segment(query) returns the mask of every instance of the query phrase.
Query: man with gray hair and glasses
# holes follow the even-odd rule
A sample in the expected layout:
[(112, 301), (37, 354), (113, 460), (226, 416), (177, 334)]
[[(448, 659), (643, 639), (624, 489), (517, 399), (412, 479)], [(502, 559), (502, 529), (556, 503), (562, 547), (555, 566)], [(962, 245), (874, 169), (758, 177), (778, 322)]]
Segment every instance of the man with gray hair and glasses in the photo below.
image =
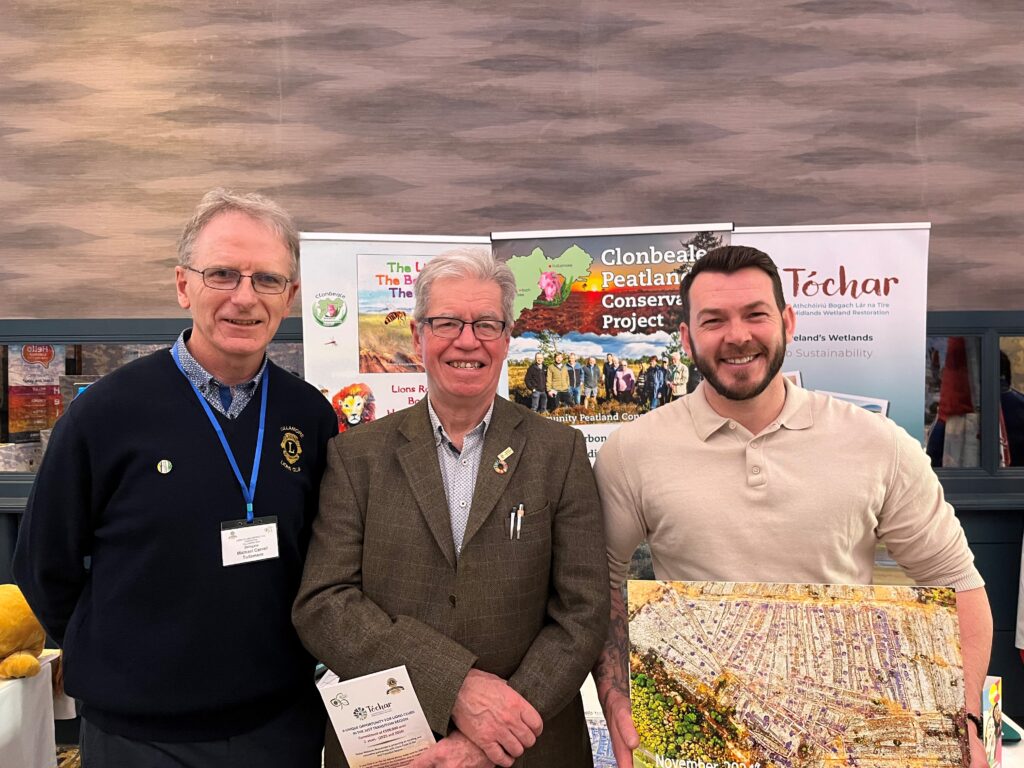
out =
[[(405, 664), (437, 742), (410, 766), (592, 766), (592, 757), (579, 689), (599, 651), (607, 625), (608, 591), (598, 496), (582, 434), (496, 395), (509, 346), (515, 283), (511, 270), (483, 247), (448, 252), (429, 260), (417, 280), (412, 336), (427, 372), (427, 396), (416, 405), (337, 437), (329, 447), (320, 508), (293, 619), (309, 649), (344, 680)], [(329, 736), (326, 766), (343, 764)]]
[(205, 196), (181, 236), (175, 274), (178, 304), (192, 314), (192, 324), (171, 347), (133, 362), (99, 380), (73, 401), (56, 425), (26, 508), (15, 555), (14, 574), (37, 616), (64, 652), (67, 692), (82, 702), (81, 747), (85, 766), (314, 768), (320, 766), (325, 718), (313, 681), (314, 664), (289, 621), (317, 504), (327, 442), (337, 431), (337, 418), (327, 400), (312, 387), (268, 360), (266, 350), (298, 291), (298, 234), (288, 214), (268, 198), (216, 189)]

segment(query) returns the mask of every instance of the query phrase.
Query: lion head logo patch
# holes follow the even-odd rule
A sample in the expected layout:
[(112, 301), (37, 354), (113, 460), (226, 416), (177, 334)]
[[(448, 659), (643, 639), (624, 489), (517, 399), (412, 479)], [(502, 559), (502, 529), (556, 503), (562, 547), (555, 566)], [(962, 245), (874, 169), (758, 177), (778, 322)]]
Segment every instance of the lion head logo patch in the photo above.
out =
[(294, 427), (282, 427), (282, 438), (280, 443), (283, 459), (280, 464), (291, 472), (300, 472), (302, 467), (296, 466), (300, 460), (303, 451), (301, 443), (302, 432)]

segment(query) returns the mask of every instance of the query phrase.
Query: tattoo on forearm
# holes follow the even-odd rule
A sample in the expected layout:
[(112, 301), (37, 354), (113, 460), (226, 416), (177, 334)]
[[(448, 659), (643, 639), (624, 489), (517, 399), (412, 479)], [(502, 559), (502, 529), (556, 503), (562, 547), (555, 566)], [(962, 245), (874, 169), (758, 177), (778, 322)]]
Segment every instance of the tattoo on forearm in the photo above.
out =
[(594, 670), (594, 676), (602, 706), (606, 706), (608, 694), (615, 689), (628, 697), (628, 685), (627, 644), (628, 633), (626, 609), (620, 592), (613, 591), (611, 605), (609, 633), (602, 653)]

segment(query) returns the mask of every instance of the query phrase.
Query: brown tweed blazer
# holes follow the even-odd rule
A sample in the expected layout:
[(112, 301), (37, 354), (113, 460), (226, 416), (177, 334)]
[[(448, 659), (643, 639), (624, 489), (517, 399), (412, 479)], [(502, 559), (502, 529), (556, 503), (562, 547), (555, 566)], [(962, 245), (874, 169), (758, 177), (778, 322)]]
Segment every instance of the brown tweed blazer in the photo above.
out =
[[(425, 399), (420, 404), (339, 435), (330, 443), (319, 508), (293, 619), (306, 648), (345, 679), (405, 664), (432, 729), (440, 736), (449, 732), (451, 708), (468, 669), (475, 667), (505, 678), (542, 714), (544, 733), (516, 766), (592, 766), (579, 689), (601, 650), (607, 631), (609, 582), (598, 495), (581, 433), (498, 397), (488, 428), (461, 556), (456, 561), (448, 509)], [(526, 510), (520, 538), (509, 540), (509, 512), (521, 502)], [(514, 450), (504, 475), (492, 469), (497, 455), (509, 446)]]

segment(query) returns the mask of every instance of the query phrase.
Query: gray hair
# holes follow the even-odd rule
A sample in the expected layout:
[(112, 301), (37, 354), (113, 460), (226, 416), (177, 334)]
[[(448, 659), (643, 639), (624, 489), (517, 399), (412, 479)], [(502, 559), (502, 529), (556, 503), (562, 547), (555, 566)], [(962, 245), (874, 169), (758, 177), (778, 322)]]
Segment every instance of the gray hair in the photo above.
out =
[(230, 212), (239, 212), (265, 225), (278, 236), (289, 252), (291, 263), (291, 279), (298, 277), (299, 241), (298, 231), (291, 217), (279, 204), (264, 196), (256, 193), (241, 194), (219, 186), (206, 193), (196, 208), (191, 218), (184, 228), (178, 242), (178, 265), (185, 267), (191, 266), (195, 243), (203, 229), (218, 215)]
[(415, 302), (413, 317), (416, 322), (423, 322), (429, 310), (431, 290), (434, 282), (441, 279), (466, 278), (494, 282), (499, 286), (501, 293), (501, 305), (502, 318), (507, 324), (505, 333), (510, 333), (513, 320), (513, 308), (516, 291), (515, 277), (506, 263), (497, 261), (488, 247), (472, 246), (449, 250), (430, 259), (420, 272), (415, 285)]

